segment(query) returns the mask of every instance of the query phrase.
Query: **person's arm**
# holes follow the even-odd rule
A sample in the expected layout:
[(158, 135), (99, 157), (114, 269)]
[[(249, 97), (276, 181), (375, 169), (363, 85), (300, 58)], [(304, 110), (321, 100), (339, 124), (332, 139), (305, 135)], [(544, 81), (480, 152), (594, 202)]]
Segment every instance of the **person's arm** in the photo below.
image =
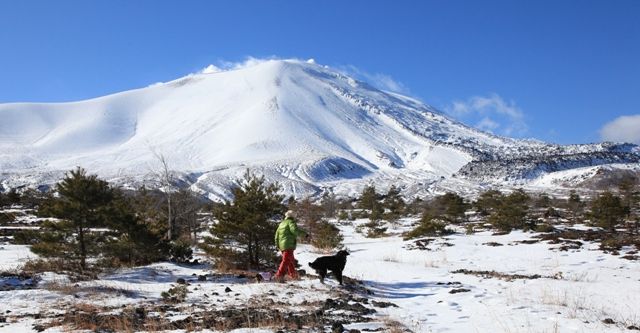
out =
[(291, 220), (289, 224), (289, 229), (292, 234), (296, 236), (294, 237), (298, 237), (302, 235), (307, 235), (307, 232), (301, 228), (298, 227), (296, 222), (292, 220)]
[(277, 249), (279, 250), (279, 234), (278, 229), (277, 227), (275, 234), (275, 244)]

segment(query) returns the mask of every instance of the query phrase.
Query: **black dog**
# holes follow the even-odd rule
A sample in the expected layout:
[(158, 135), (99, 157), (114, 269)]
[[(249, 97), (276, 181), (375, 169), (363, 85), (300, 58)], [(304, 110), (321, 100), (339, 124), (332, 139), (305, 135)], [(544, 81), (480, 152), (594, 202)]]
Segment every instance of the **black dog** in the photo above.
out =
[(350, 254), (345, 250), (341, 250), (332, 256), (324, 256), (317, 258), (314, 262), (310, 262), (309, 266), (313, 268), (320, 277), (320, 281), (324, 284), (324, 279), (327, 275), (327, 271), (330, 270), (336, 278), (341, 286), (343, 284), (342, 277), (342, 273), (346, 263), (346, 256)]

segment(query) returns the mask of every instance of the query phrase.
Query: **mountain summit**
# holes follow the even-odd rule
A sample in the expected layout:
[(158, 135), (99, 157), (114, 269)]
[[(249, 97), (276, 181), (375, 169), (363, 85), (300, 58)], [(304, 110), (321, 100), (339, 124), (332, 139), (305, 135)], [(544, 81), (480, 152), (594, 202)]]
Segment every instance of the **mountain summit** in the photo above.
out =
[(117, 179), (125, 183), (144, 180), (157, 165), (157, 154), (163, 155), (171, 168), (194, 188), (218, 197), (228, 196), (228, 186), (248, 168), (263, 174), (270, 180), (282, 183), (288, 193), (299, 196), (313, 193), (323, 187), (331, 187), (349, 194), (370, 181), (402, 184), (417, 189), (439, 181), (472, 182), (531, 180), (550, 172), (609, 163), (637, 163), (640, 159), (637, 146), (609, 144), (564, 146), (500, 137), (476, 130), (450, 119), (431, 107), (409, 97), (379, 90), (324, 66), (296, 60), (269, 60), (242, 69), (190, 75), (170, 82), (84, 101), (52, 104), (24, 103), (0, 104), (0, 179), (4, 187), (53, 183), (66, 170), (80, 165), (109, 179)]

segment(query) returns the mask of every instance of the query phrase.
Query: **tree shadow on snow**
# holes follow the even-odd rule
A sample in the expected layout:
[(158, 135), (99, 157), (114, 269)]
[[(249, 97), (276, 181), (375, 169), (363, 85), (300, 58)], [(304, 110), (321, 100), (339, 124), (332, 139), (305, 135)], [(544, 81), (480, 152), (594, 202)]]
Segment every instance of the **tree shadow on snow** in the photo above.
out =
[[(101, 277), (101, 281), (115, 281), (136, 284), (165, 283), (175, 283), (179, 279), (183, 279), (189, 283), (225, 283), (229, 284), (248, 283), (251, 278), (246, 276), (239, 276), (235, 274), (215, 273), (205, 271), (211, 265), (190, 265), (174, 264), (176, 267), (189, 269), (184, 271), (171, 269), (160, 267), (139, 267), (118, 272), (105, 276)], [(200, 275), (206, 275), (205, 280), (197, 280)]]
[(170, 283), (175, 282), (179, 278), (187, 279), (192, 277), (186, 274), (175, 274), (176, 272), (169, 270), (147, 267), (140, 267), (138, 268), (131, 269), (125, 272), (119, 272), (104, 277), (100, 280), (122, 281), (122, 282), (143, 284), (150, 283)]
[(394, 299), (420, 297), (432, 296), (437, 293), (433, 289), (447, 288), (447, 286), (433, 282), (406, 282), (384, 283), (373, 281), (363, 281), (367, 287), (369, 289), (374, 292), (375, 296)]

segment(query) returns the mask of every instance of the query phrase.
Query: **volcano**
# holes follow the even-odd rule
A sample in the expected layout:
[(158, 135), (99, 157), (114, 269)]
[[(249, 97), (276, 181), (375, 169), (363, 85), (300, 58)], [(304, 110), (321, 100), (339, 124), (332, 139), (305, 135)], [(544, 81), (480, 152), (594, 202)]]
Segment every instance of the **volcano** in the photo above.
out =
[(270, 60), (233, 70), (194, 74), (169, 82), (88, 100), (68, 103), (20, 103), (0, 104), (0, 181), (3, 188), (54, 184), (67, 170), (80, 166), (109, 180), (132, 186), (151, 181), (158, 166), (158, 157), (162, 156), (181, 184), (216, 198), (228, 198), (230, 186), (248, 169), (280, 183), (287, 194), (300, 197), (331, 190), (347, 195), (356, 194), (364, 185), (372, 183), (383, 188), (395, 184), (415, 193), (448, 187), (458, 191), (486, 184), (525, 184), (555, 172), (611, 164), (637, 164), (640, 160), (640, 151), (636, 145), (606, 143), (564, 146), (497, 136), (474, 129), (452, 119), (430, 106), (413, 98), (377, 89), (331, 68), (299, 60)]

